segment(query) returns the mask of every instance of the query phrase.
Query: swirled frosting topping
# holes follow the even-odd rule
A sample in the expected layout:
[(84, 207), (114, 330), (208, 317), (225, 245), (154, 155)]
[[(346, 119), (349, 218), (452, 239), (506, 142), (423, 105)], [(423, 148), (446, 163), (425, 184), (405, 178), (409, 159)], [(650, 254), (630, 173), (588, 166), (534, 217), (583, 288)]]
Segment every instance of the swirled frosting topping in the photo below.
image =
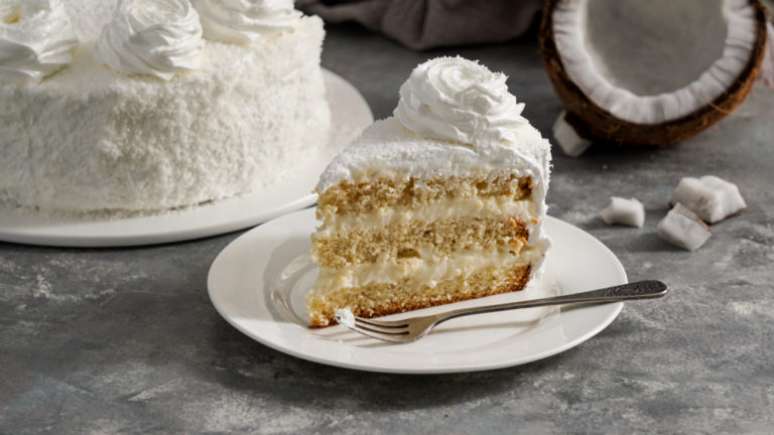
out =
[(407, 128), (424, 137), (459, 142), (466, 144), (493, 143), (513, 140), (515, 127), (527, 122), (521, 115), (525, 104), (517, 104), (515, 96), (510, 93), (506, 84), (507, 77), (501, 73), (494, 73), (477, 62), (458, 57), (440, 57), (428, 61), (416, 67), (408, 79), (400, 89), (400, 101), (394, 115)]
[(131, 74), (142, 74), (151, 75), (164, 80), (170, 80), (177, 72), (194, 70), (199, 67), (201, 51), (203, 46), (202, 29), (198, 13), (189, 0), (123, 0), (119, 5), (112, 21), (104, 27), (96, 46), (96, 55), (101, 62), (116, 70)]
[(61, 0), (0, 0), (0, 81), (25, 82), (38, 82), (71, 63), (73, 49), (79, 44), (68, 15)]
[(247, 45), (272, 32), (292, 29), (301, 14), (293, 8), (293, 0), (194, 0), (194, 5), (200, 13), (205, 38), (212, 40), (236, 44)]

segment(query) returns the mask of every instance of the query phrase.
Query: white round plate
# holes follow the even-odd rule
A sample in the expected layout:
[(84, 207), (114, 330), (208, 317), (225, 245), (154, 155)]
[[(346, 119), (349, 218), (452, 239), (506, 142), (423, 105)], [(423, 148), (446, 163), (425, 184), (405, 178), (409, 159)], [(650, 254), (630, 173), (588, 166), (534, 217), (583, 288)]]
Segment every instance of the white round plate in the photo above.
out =
[(254, 226), (286, 213), (307, 207), (316, 203), (316, 196), (311, 193), (321, 173), (335, 154), (354, 139), (364, 128), (373, 122), (373, 116), (367, 103), (360, 93), (344, 79), (329, 71), (323, 70), (332, 117), (331, 135), (327, 148), (321, 152), (320, 157), (295, 168), (292, 176), (262, 190), (250, 194), (193, 207), (151, 215), (127, 217), (67, 217), (46, 215), (0, 205), (0, 240), (35, 245), (84, 247), (131, 246), (163, 243), (194, 239), (226, 233)]
[[(311, 361), (346, 368), (378, 372), (419, 374), (465, 372), (502, 368), (532, 362), (572, 348), (597, 334), (613, 321), (622, 309), (622, 303), (572, 309), (538, 308), (480, 315), (452, 320), (440, 326), (425, 338), (410, 344), (387, 344), (352, 332), (341, 326), (309, 330), (305, 325), (304, 297), (318, 271), (309, 261), (310, 235), (315, 229), (314, 208), (281, 217), (246, 233), (226, 247), (212, 264), (208, 279), (209, 296), (217, 311), (235, 328), (257, 341), (282, 352)], [(390, 316), (398, 318), (464, 306), (480, 305), (540, 297), (550, 294), (577, 292), (627, 283), (627, 277), (623, 267), (614, 254), (595, 238), (578, 228), (549, 216), (545, 223), (545, 229), (553, 244), (546, 259), (543, 277), (523, 291)]]

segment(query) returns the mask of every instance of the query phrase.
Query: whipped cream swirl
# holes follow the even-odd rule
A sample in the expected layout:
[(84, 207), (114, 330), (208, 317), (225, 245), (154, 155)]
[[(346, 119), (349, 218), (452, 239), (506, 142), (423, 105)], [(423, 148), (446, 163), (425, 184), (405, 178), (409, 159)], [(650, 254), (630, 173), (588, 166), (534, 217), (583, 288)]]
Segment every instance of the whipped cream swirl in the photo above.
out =
[(449, 140), (466, 144), (491, 143), (514, 140), (514, 127), (527, 122), (521, 115), (525, 104), (517, 104), (515, 96), (509, 93), (506, 83), (507, 77), (501, 73), (494, 73), (484, 66), (460, 57), (439, 57), (418, 65), (400, 89), (400, 101), (394, 113), (398, 120), (407, 128), (422, 136), (443, 140)]
[(38, 82), (71, 63), (73, 50), (79, 44), (72, 25), (61, 0), (0, 0), (0, 82), (10, 81), (17, 82)]
[(202, 29), (197, 11), (188, 0), (122, 0), (112, 21), (105, 26), (96, 44), (96, 55), (101, 62), (116, 70), (131, 74), (148, 74), (164, 80), (170, 80), (177, 72), (194, 70), (200, 67), (201, 52), (203, 47)]
[(293, 0), (194, 0), (194, 5), (198, 10), (201, 17), (204, 34), (207, 39), (236, 44), (247, 45), (259, 39), (266, 34), (278, 31), (292, 29), (301, 14), (293, 8)]

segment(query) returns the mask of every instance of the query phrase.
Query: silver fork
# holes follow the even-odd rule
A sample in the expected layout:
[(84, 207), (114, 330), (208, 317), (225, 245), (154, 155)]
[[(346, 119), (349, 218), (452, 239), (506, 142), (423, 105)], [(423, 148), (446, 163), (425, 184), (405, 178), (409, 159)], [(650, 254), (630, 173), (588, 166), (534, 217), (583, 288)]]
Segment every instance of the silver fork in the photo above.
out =
[(390, 321), (386, 320), (367, 319), (359, 317), (340, 316), (337, 312), (337, 321), (352, 330), (380, 340), (396, 343), (406, 343), (415, 341), (427, 335), (435, 326), (452, 319), (471, 315), (526, 308), (567, 304), (599, 304), (630, 300), (659, 298), (665, 296), (668, 292), (667, 286), (662, 282), (653, 280), (637, 282), (596, 290), (547, 298), (468, 308), (454, 310), (437, 314)]

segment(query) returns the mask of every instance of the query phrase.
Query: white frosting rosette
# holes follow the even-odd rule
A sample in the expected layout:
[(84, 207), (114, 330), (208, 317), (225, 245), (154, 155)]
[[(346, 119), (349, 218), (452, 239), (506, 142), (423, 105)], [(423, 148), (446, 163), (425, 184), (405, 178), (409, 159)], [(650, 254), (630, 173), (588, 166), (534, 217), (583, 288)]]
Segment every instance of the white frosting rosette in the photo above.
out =
[(229, 43), (247, 45), (272, 32), (292, 29), (301, 14), (295, 10), (293, 0), (193, 0), (195, 6), (199, 12), (204, 30), (205, 38), (212, 40)]
[(458, 57), (439, 57), (426, 62), (416, 67), (409, 78), (400, 89), (400, 102), (394, 113), (398, 120), (407, 128), (422, 136), (467, 144), (490, 143), (512, 140), (514, 127), (527, 122), (520, 116), (525, 104), (517, 104), (515, 96), (508, 91), (505, 74), (495, 73), (477, 62)]
[(203, 46), (202, 29), (198, 13), (189, 0), (123, 0), (118, 6), (116, 14), (111, 22), (104, 27), (96, 46), (96, 53), (98, 60), (116, 70), (131, 74), (141, 74), (150, 75), (165, 80), (170, 80), (177, 72), (195, 70), (200, 66), (200, 59)]
[(71, 63), (73, 50), (79, 44), (72, 25), (61, 0), (0, 0), (0, 82), (10, 81), (15, 82), (38, 82)]

